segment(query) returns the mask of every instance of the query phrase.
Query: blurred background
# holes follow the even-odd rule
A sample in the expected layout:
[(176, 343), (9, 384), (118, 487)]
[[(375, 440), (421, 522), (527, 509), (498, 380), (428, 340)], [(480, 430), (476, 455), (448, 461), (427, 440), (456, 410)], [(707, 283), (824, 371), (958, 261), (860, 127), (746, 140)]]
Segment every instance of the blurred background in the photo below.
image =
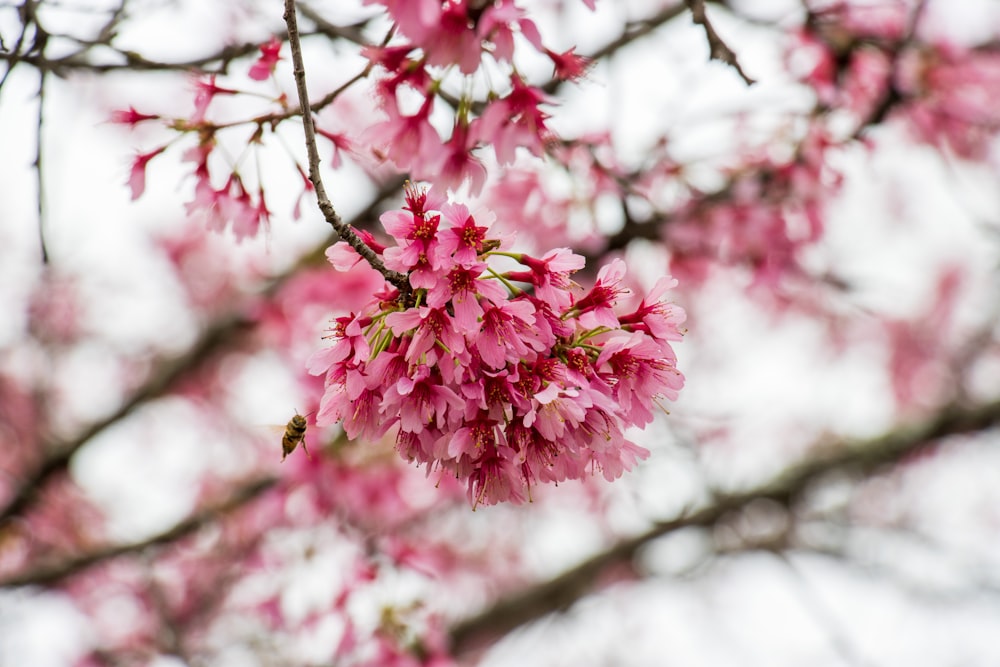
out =
[[(594, 60), (575, 82), (553, 78), (553, 60), (516, 35), (514, 65), (526, 82), (546, 89), (553, 138), (541, 156), (521, 148), (511, 164), (498, 164), (491, 145), (474, 150), (489, 175), (480, 193), (459, 187), (452, 198), (490, 211), (531, 252), (566, 246), (589, 257), (583, 286), (613, 257), (625, 258), (637, 294), (668, 274), (679, 281), (668, 297), (687, 312), (686, 337), (675, 347), (687, 385), (651, 426), (628, 435), (652, 455), (612, 484), (601, 477), (535, 489), (530, 504), (471, 508), (462, 485), (410, 466), (385, 442), (348, 442), (337, 428), (308, 430), (309, 459), (300, 449), (281, 462), (281, 433), (291, 416), (315, 412), (324, 384), (304, 370), (336, 316), (357, 310), (381, 284), (368, 272), (335, 273), (322, 254), (333, 240), (303, 176), (306, 160), (287, 43), (273, 76), (257, 81), (247, 75), (272, 36), (288, 39), (278, 2), (24, 0), (0, 4), (0, 522), (0, 664), (5, 665), (569, 665), (1000, 665), (1000, 494), (998, 308), (1000, 4), (990, 0), (693, 2), (525, 0), (519, 4), (554, 55), (571, 49)], [(372, 150), (370, 129), (382, 118), (363, 46), (381, 44), (392, 28), (383, 5), (317, 1), (298, 4), (306, 69), (317, 121), (326, 190), (343, 219), (378, 233), (378, 214), (401, 206), (403, 178), (433, 183), (432, 175), (399, 167)], [(433, 67), (442, 84), (430, 119), (442, 142), (451, 137), (459, 98), (481, 105), (508, 93), (510, 64), (486, 59), (475, 74)], [(242, 212), (196, 205), (204, 178)], [(737, 65), (709, 59), (713, 39), (730, 49)], [(213, 150), (199, 173), (207, 126)], [(710, 30), (691, 19), (706, 7)]]

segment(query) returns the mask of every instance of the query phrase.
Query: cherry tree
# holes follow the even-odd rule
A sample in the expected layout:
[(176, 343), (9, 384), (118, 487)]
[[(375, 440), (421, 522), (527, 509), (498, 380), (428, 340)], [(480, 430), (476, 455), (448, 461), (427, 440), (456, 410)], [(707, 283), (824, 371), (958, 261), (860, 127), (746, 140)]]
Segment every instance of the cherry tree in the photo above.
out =
[(0, 145), (4, 146), (0, 353), (0, 664), (161, 665), (996, 664), (1000, 574), (998, 274), (1000, 10), (984, 0), (774, 0), (763, 3), (691, 0), (396, 0), (197, 3), (142, 0), (25, 0), (0, 6)]

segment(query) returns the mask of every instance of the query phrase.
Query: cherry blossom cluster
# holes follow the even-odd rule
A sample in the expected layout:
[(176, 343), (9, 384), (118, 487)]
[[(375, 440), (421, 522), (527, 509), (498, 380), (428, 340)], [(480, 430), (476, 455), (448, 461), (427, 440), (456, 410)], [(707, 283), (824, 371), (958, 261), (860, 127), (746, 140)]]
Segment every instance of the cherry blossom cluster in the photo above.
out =
[[(617, 259), (601, 269), (593, 287), (585, 292), (569, 277), (584, 266), (584, 258), (562, 247), (537, 257), (508, 250), (513, 239), (491, 234), (491, 213), (472, 214), (465, 205), (446, 202), (439, 194), (407, 185), (404, 209), (384, 213), (380, 221), (396, 244), (386, 247), (367, 234), (365, 240), (389, 269), (407, 275), (407, 285), (386, 284), (360, 311), (336, 319), (330, 338), (333, 344), (316, 352), (308, 363), (311, 374), (325, 374), (325, 389), (316, 420), (320, 426), (341, 422), (349, 437), (379, 438), (395, 430), (397, 452), (404, 458), (465, 481), (471, 505), (530, 501), (532, 485), (578, 478), (598, 470), (611, 481), (649, 453), (625, 438), (625, 428), (649, 424), (658, 398), (675, 400), (683, 383), (670, 342), (680, 340), (684, 311), (660, 300), (675, 282), (664, 276), (632, 312), (618, 316), (614, 306), (631, 292), (621, 284), (626, 265)], [(328, 257), (337, 269), (346, 270), (361, 260), (344, 241), (329, 248)]]
[[(425, 179), (453, 189), (467, 182), (472, 195), (480, 193), (488, 173), (474, 150), (484, 146), (491, 147), (499, 164), (513, 164), (517, 147), (540, 157), (556, 138), (547, 125), (549, 115), (542, 107), (551, 101), (541, 89), (526, 82), (512, 65), (515, 52), (515, 36), (520, 36), (532, 48), (552, 61), (554, 78), (571, 81), (582, 76), (590, 63), (571, 49), (559, 54), (544, 46), (536, 24), (512, 0), (484, 3), (453, 1), (384, 2), (402, 37), (386, 45), (365, 47), (363, 53), (384, 72), (375, 87), (376, 99), (386, 118), (368, 129), (363, 140), (376, 148), (376, 154), (419, 180)], [(451, 133), (447, 140), (442, 139), (430, 121), (442, 84), (442, 77), (455, 68), (465, 77), (476, 73), (486, 54), (510, 70), (506, 91), (492, 92), (484, 103), (476, 104), (466, 98), (457, 101)], [(415, 92), (422, 100), (410, 114), (402, 101)]]
[[(346, 153), (368, 170), (387, 160), (416, 179), (432, 180), (440, 186), (455, 189), (466, 183), (474, 195), (482, 189), (488, 174), (478, 152), (490, 148), (501, 165), (513, 164), (518, 147), (540, 157), (553, 145), (555, 137), (547, 125), (549, 114), (543, 107), (552, 102), (540, 87), (528, 83), (514, 65), (514, 54), (524, 47), (552, 61), (554, 79), (572, 80), (582, 77), (590, 63), (571, 49), (559, 53), (546, 47), (534, 21), (512, 0), (484, 3), (467, 0), (420, 0), (415, 2), (390, 0), (381, 3), (394, 24), (385, 40), (360, 49), (370, 65), (313, 109), (329, 105), (353, 84), (372, 80), (373, 97), (384, 117), (372, 125), (369, 114), (336, 130), (317, 127), (315, 133), (332, 144), (332, 167), (339, 168)], [(158, 123), (181, 136), (197, 137), (197, 144), (184, 151), (183, 160), (193, 165), (195, 195), (186, 205), (188, 215), (200, 218), (216, 232), (231, 228), (237, 239), (255, 236), (270, 223), (271, 212), (263, 183), (247, 179), (244, 155), (232, 159), (216, 147), (223, 130), (249, 129), (245, 137), (246, 152), (254, 154), (265, 141), (265, 134), (295, 115), (281, 89), (267, 103), (271, 110), (243, 120), (210, 120), (208, 111), (214, 100), (228, 97), (261, 98), (260, 91), (219, 84), (215, 73), (193, 81), (193, 110), (188, 118), (168, 118), (130, 108), (113, 112), (111, 121), (133, 127), (141, 123)], [(448, 76), (472, 77), (487, 58), (507, 69), (506, 80), (484, 100), (456, 99), (442, 91)], [(254, 81), (273, 79), (284, 42), (275, 38), (259, 46), (259, 54), (245, 74)], [(134, 156), (128, 182), (134, 200), (145, 192), (147, 166), (176, 142), (177, 137)], [(453, 120), (451, 132), (443, 138), (430, 122), (439, 98), (449, 105)], [(293, 213), (298, 218), (300, 200), (314, 188), (300, 165), (303, 189)], [(381, 75), (368, 77), (373, 68)]]
[(892, 113), (904, 120), (912, 136), (935, 147), (944, 148), (965, 159), (979, 161), (989, 158), (991, 142), (1000, 126), (1000, 116), (989, 92), (1000, 86), (1000, 58), (993, 43), (970, 45), (956, 42), (928, 21), (919, 22), (922, 3), (893, 2), (871, 3), (835, 2), (811, 13), (811, 18), (797, 36), (797, 44), (789, 54), (810, 64), (801, 79), (813, 88), (821, 105), (850, 112), (861, 125), (881, 120), (881, 116)]
[[(217, 151), (217, 134), (222, 130), (241, 123), (217, 123), (208, 118), (208, 108), (216, 98), (236, 95), (256, 96), (257, 93), (218, 85), (214, 74), (193, 81), (193, 110), (189, 117), (172, 119), (137, 111), (134, 107), (111, 113), (111, 121), (132, 127), (141, 123), (158, 122), (182, 136), (197, 135), (197, 144), (184, 151), (183, 160), (194, 165), (195, 186), (193, 199), (185, 204), (187, 215), (202, 219), (207, 227), (215, 231), (231, 228), (238, 240), (255, 236), (261, 228), (269, 225), (271, 213), (266, 200), (264, 186), (260, 183), (253, 187), (247, 185), (237, 164), (218, 156), (221, 151)], [(145, 193), (147, 167), (152, 160), (166, 151), (177, 138), (145, 152), (139, 153), (132, 160), (128, 181), (132, 199), (136, 200)], [(260, 54), (246, 73), (251, 80), (262, 81), (271, 77), (280, 58), (281, 41), (273, 38), (259, 47)], [(260, 145), (266, 123), (276, 119), (263, 116), (248, 122), (254, 128), (246, 143), (248, 148)], [(212, 167), (210, 161), (214, 157), (227, 164), (225, 183), (218, 187), (212, 183)], [(288, 102), (282, 93), (273, 101), (284, 111)], [(303, 173), (304, 190), (311, 190), (311, 185)]]

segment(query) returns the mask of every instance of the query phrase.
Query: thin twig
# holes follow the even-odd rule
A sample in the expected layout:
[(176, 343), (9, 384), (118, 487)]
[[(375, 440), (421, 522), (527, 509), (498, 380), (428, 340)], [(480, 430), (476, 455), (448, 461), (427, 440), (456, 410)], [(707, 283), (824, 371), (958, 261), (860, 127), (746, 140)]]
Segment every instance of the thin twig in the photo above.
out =
[(36, 155), (34, 163), (36, 182), (38, 225), (38, 234), (42, 264), (49, 264), (49, 255), (46, 240), (46, 220), (45, 191), (45, 181), (43, 171), (43, 132), (47, 76), (48, 72), (40, 71), (39, 77), (37, 121), (36, 128)]
[(684, 0), (692, 15), (693, 22), (703, 26), (710, 49), (710, 59), (718, 60), (732, 67), (749, 86), (756, 82), (744, 72), (734, 52), (728, 47), (715, 30), (708, 18), (703, 0)]
[(409, 283), (407, 277), (403, 274), (387, 269), (379, 257), (357, 236), (349, 225), (343, 221), (336, 211), (325, 190), (320, 173), (320, 160), (316, 140), (315, 128), (310, 107), (296, 17), (295, 0), (285, 0), (285, 8), (284, 19), (287, 25), (297, 91), (301, 108), (309, 168), (308, 173), (315, 190), (319, 207), (328, 223), (332, 226), (339, 236), (344, 240), (375, 269), (404, 294), (409, 292)]
[(773, 552), (774, 557), (783, 565), (794, 580), (791, 587), (804, 610), (813, 617), (817, 625), (825, 630), (829, 640), (830, 647), (845, 664), (857, 667), (869, 667), (875, 663), (862, 655), (862, 649), (856, 645), (828, 604), (822, 598), (809, 579), (787, 553)]
[[(21, 20), (21, 30), (16, 41), (8, 54), (3, 54), (7, 60), (7, 68), (0, 80), (0, 89), (1, 91), (14, 68), (25, 58), (23, 53), (26, 36), (35, 21), (34, 14), (34, 4), (32, 0), (25, 0), (18, 9), (18, 13)], [(40, 28), (36, 24), (35, 28), (37, 37)]]

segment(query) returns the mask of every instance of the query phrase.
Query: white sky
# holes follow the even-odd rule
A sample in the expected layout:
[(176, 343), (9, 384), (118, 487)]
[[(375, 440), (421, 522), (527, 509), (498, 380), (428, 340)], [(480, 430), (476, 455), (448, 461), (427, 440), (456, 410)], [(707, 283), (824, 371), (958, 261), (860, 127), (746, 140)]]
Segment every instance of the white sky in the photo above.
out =
[[(727, 666), (1000, 665), (1000, 607), (994, 592), (950, 597), (947, 593), (1000, 582), (1000, 552), (976, 508), (1000, 506), (997, 453), (980, 447), (930, 468), (914, 489), (897, 491), (916, 534), (945, 549), (922, 549), (879, 535), (854, 537), (848, 546), (870, 570), (814, 554), (730, 556), (688, 573), (705, 551), (704, 535), (677, 535), (651, 547), (644, 561), (658, 575), (637, 585), (622, 585), (585, 601), (565, 619), (544, 622), (507, 639), (482, 663), (488, 667), (597, 664)], [(835, 357), (820, 329), (802, 319), (775, 320), (742, 296), (742, 285), (719, 283), (691, 303), (691, 333), (678, 350), (689, 383), (669, 422), (652, 426), (647, 442), (675, 439), (620, 485), (620, 529), (640, 528), (636, 516), (671, 516), (704, 492), (702, 476), (723, 487), (742, 487), (778, 471), (823, 433), (876, 434), (895, 420), (877, 348), (860, 344)], [(119, 367), (108, 367), (108, 354), (152, 343), (165, 350), (183, 350), (194, 326), (152, 262), (148, 234), (178, 223), (192, 183), (178, 184), (176, 151), (151, 163), (147, 195), (131, 203), (125, 183), (132, 150), (150, 148), (155, 133), (128, 133), (105, 122), (108, 110), (134, 104), (144, 112), (186, 105), (172, 76), (53, 80), (46, 103), (47, 239), (56, 269), (89, 275), (79, 288), (92, 297), (91, 323), (104, 342), (60, 359), (67, 425), (79, 424), (114, 408), (122, 395)], [(900, 148), (871, 160), (857, 150), (838, 156), (849, 179), (816, 260), (830, 263), (859, 286), (853, 306), (905, 317), (923, 309), (938, 265), (954, 261), (986, 276), (998, 260), (995, 243), (983, 243), (979, 220), (995, 225), (1000, 207), (994, 182), (980, 172), (944, 162), (926, 149)], [(681, 155), (717, 159), (732, 129), (706, 116), (750, 109), (803, 110), (811, 101), (788, 87), (776, 65), (780, 47), (765, 28), (742, 29), (720, 15), (717, 25), (760, 84), (748, 91), (730, 69), (705, 61), (704, 36), (683, 20), (600, 68), (553, 118), (564, 134), (612, 121), (625, 158), (639, 159), (651, 128), (669, 127)], [(199, 472), (206, 429), (183, 404), (160, 403), (101, 436), (73, 468), (80, 481), (110, 513), (112, 533), (126, 540), (165, 528), (186, 515), (191, 481)], [(13, 73), (0, 94), (0, 297), (11, 315), (0, 319), (0, 361), (27, 374), (37, 373), (38, 356), (17, 345), (25, 324), (19, 310), (38, 276), (32, 133), (36, 82), (27, 67)], [(59, 597), (0, 596), (0, 664), (61, 665), (88, 636)], [(164, 57), (186, 57), (212, 49), (226, 4), (184, 3), (185, 15), (168, 4), (142, 15), (121, 42)], [(603, 536), (587, 517), (556, 506), (528, 508), (531, 540), (524, 546), (539, 572), (558, 572), (599, 547)], [(286, 215), (299, 185), (277, 148), (268, 167), (283, 184), (271, 187), (276, 220), (271, 236), (235, 249), (235, 265), (253, 256), (279, 267), (327, 235), (315, 212), (295, 224)], [(264, 359), (246, 375), (253, 379), (235, 391), (256, 421), (282, 423), (300, 401), (287, 374)], [(931, 3), (931, 15), (941, 30), (978, 33), (1000, 25), (1000, 2)], [(580, 8), (573, 24), (583, 53), (614, 34), (618, 17), (645, 13), (630, 5), (603, 0), (593, 17)], [(364, 203), (356, 173), (327, 181), (344, 214)], [(740, 436), (690, 453), (682, 439), (716, 422)], [(963, 305), (962, 322), (975, 323), (995, 295), (984, 281)], [(346, 72), (309, 68), (311, 90), (317, 97)], [(893, 582), (896, 577), (920, 586), (941, 579), (947, 584), (938, 595)], [(886, 191), (905, 199), (904, 224), (897, 221)], [(768, 15), (787, 16), (799, 3), (770, 2)], [(541, 20), (542, 31), (562, 48), (560, 27)], [(6, 43), (11, 33), (10, 10), (2, 10), (0, 28)], [(763, 134), (775, 121), (767, 112), (752, 127)], [(300, 150), (296, 127), (288, 127), (288, 143)], [(316, 47), (308, 54), (315, 64), (326, 52)], [(277, 22), (253, 35), (281, 28)]]

